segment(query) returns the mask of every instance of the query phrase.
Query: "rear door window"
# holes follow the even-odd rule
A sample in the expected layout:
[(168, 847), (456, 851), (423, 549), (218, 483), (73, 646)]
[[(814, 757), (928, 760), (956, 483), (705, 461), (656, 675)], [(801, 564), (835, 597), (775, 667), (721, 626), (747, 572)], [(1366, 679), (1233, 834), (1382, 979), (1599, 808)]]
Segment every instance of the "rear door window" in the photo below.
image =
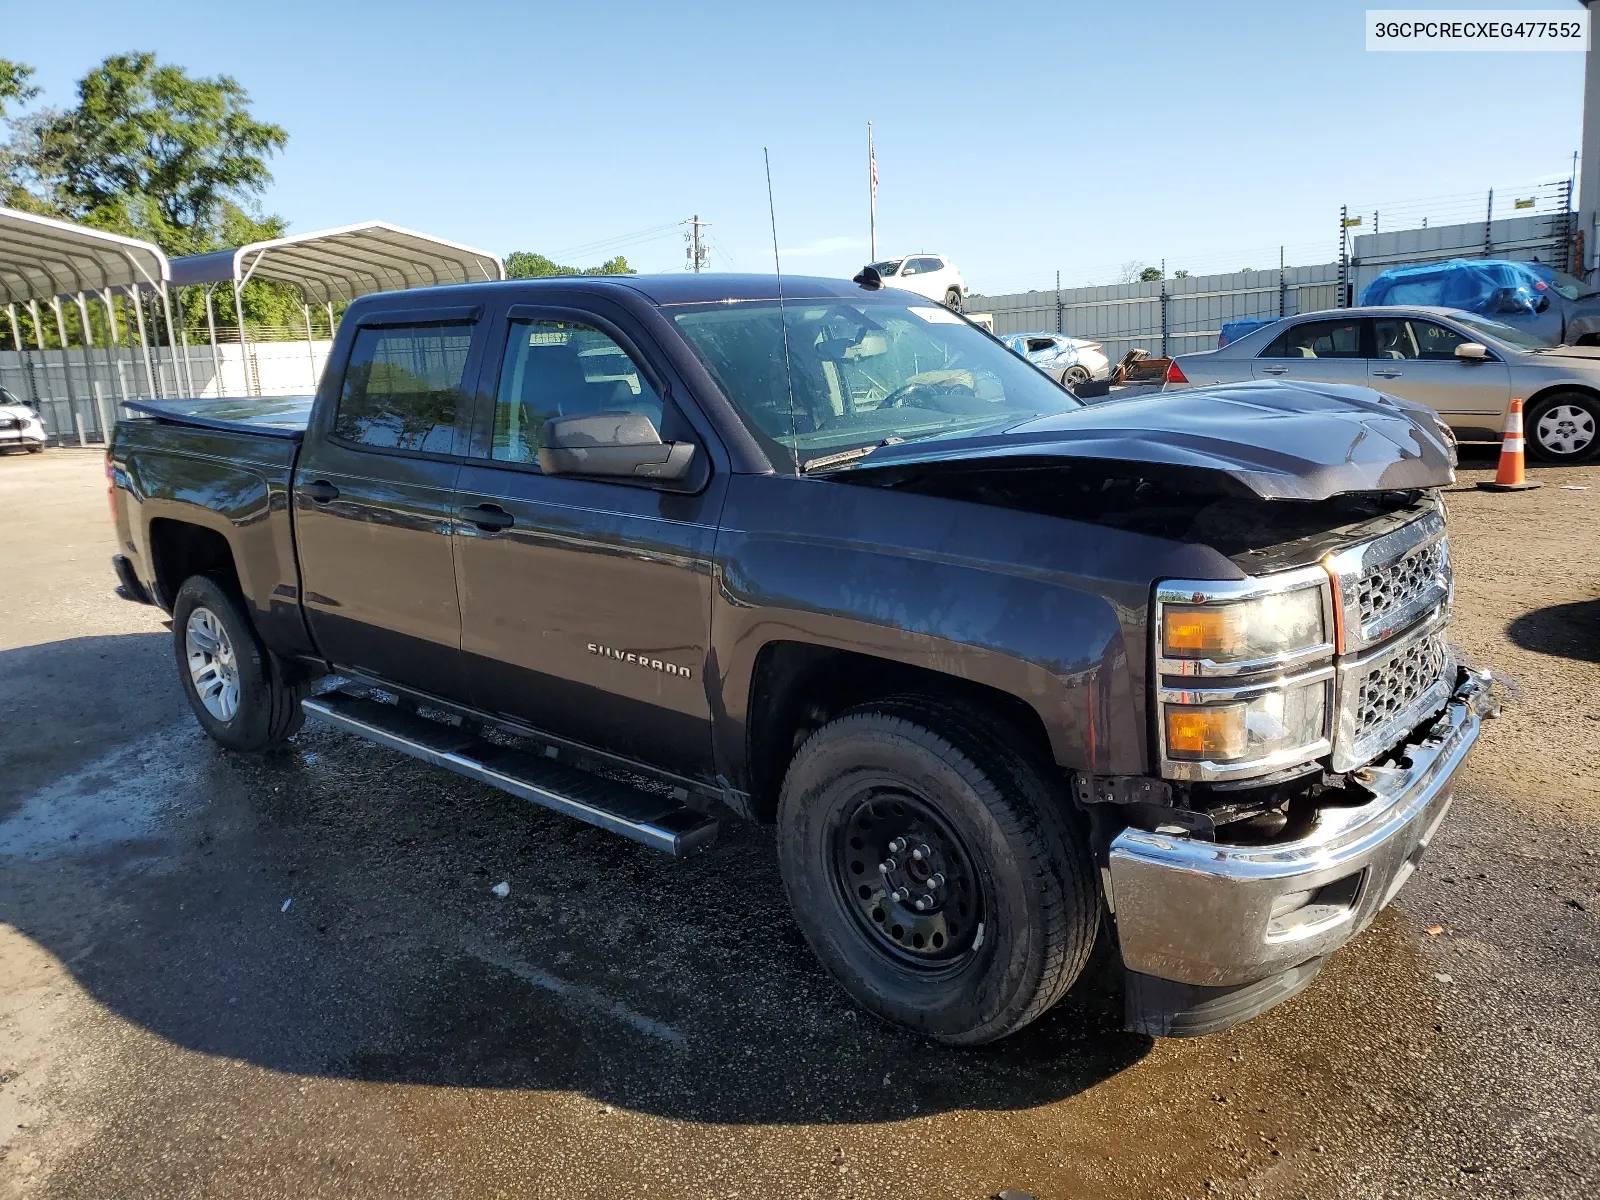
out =
[(1362, 319), (1305, 322), (1294, 326), (1277, 337), (1258, 357), (1265, 358), (1362, 358)]
[(449, 454), (454, 453), (457, 417), (464, 403), (464, 380), (474, 328), (470, 323), (444, 323), (363, 328), (356, 333), (334, 421), (333, 436), (346, 443), (378, 449)]

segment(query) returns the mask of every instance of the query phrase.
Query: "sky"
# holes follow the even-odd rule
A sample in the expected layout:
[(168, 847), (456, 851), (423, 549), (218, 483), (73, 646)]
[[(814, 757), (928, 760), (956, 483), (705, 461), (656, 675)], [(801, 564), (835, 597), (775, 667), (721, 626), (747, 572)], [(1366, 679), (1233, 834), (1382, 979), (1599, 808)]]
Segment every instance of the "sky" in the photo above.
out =
[[(1129, 260), (1199, 273), (1253, 267), (1328, 261), (1336, 244), (1340, 207), (1449, 220), (1480, 213), (1489, 188), (1503, 198), (1568, 174), (1580, 139), (1583, 56), (1577, 53), (1367, 53), (1363, 5), (1339, 0), (1005, 5), (864, 0), (678, 5), (621, 2), (323, 3), (217, 4), (172, 19), (147, 5), (81, 0), (71, 6), (11, 5), (0, 40), (0, 55), (34, 65), (47, 104), (70, 105), (76, 80), (110, 53), (147, 49), (197, 75), (230, 74), (250, 92), (253, 112), (290, 133), (260, 205), (300, 232), (377, 218), (497, 252), (532, 250), (583, 267), (622, 252), (641, 271), (686, 269), (682, 222), (696, 214), (709, 225), (713, 269), (770, 272), (774, 254), (762, 150), (769, 151), (778, 240), (786, 273), (851, 276), (869, 258), (866, 124), (872, 121), (878, 162), (877, 243), (880, 258), (922, 250), (949, 255), (977, 293), (1110, 281)], [(1581, 11), (1575, 0), (1494, 0), (1493, 6)]]

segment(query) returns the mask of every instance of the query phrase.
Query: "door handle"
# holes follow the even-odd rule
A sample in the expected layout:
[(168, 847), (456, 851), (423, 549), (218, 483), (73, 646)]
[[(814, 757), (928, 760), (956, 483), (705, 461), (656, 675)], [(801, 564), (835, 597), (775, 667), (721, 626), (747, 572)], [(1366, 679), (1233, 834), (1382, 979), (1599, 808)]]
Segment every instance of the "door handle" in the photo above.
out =
[(1279, 366), (1270, 366), (1262, 368), (1265, 374), (1276, 375), (1282, 375), (1287, 373), (1288, 368)]
[(462, 515), (477, 528), (486, 532), (497, 532), (511, 527), (514, 523), (514, 517), (498, 506), (491, 503), (462, 508)]
[(1401, 377), (1403, 372), (1397, 369), (1387, 369), (1383, 370), (1376, 370), (1371, 373), (1378, 377), (1391, 379)]
[(341, 494), (339, 488), (327, 480), (323, 479), (302, 486), (301, 493), (317, 504), (326, 504), (338, 498)]

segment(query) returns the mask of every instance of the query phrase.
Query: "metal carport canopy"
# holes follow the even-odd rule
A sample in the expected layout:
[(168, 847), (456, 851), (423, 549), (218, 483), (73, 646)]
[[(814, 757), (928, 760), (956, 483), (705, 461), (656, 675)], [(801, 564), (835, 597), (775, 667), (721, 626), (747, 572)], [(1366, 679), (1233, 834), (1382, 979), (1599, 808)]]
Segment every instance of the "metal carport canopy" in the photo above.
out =
[(271, 279), (298, 287), (306, 303), (328, 304), (375, 292), (436, 285), (504, 279), (504, 268), (497, 255), (382, 222), (370, 222), (243, 245), (239, 248), (175, 259), (170, 266), (173, 285), (242, 284), (254, 278)]
[(119, 288), (147, 287), (160, 292), (170, 276), (169, 260), (155, 244), (0, 206), (0, 304), (53, 300), (60, 297)]

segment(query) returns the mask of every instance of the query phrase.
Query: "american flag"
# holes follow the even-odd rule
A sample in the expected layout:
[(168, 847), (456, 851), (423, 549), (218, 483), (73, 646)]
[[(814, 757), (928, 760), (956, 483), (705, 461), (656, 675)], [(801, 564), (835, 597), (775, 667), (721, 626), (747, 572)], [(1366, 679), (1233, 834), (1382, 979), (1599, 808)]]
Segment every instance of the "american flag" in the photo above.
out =
[(875, 154), (869, 151), (869, 159), (871, 190), (871, 194), (875, 198), (878, 188), (878, 174), (876, 165)]

